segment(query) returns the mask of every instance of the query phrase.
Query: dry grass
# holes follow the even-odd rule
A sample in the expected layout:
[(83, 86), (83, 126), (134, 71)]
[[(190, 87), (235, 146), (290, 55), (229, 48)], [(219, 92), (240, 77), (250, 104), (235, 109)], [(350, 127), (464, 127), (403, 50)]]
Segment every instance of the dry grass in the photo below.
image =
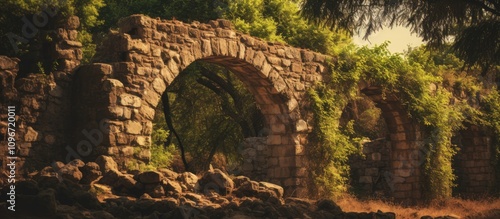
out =
[(428, 215), (433, 217), (442, 216), (452, 216), (460, 218), (481, 219), (500, 219), (500, 199), (489, 198), (481, 200), (469, 200), (457, 198), (453, 198), (442, 201), (435, 201), (427, 205), (411, 206), (407, 207), (392, 203), (379, 200), (360, 200), (350, 196), (339, 199), (336, 203), (345, 211), (350, 212), (375, 212), (378, 210), (385, 212), (394, 212), (398, 219), (413, 219)]

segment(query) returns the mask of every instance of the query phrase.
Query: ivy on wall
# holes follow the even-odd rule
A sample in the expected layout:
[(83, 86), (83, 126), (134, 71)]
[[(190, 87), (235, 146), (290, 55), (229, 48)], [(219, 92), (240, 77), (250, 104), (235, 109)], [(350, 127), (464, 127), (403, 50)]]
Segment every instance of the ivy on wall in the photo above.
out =
[[(349, 127), (341, 127), (338, 122), (344, 108), (350, 100), (356, 98), (358, 90), (357, 84), (361, 79), (381, 88), (384, 94), (392, 93), (397, 95), (401, 103), (408, 111), (408, 116), (423, 126), (424, 136), (422, 148), (426, 152), (424, 165), (425, 197), (435, 199), (450, 197), (454, 185), (455, 176), (451, 165), (453, 157), (457, 152), (457, 148), (450, 142), (454, 133), (462, 128), (464, 123), (478, 123), (485, 120), (477, 119), (482, 116), (483, 112), (489, 116), (487, 125), (500, 132), (500, 114), (499, 97), (492, 92), (484, 101), (484, 108), (474, 106), (465, 98), (455, 98), (456, 89), (464, 90), (472, 93), (482, 86), (480, 82), (468, 79), (466, 75), (462, 75), (459, 67), (460, 61), (447, 54), (431, 54), (422, 48), (410, 51), (406, 54), (391, 54), (387, 49), (387, 43), (372, 48), (362, 47), (348, 47), (338, 54), (338, 61), (331, 64), (331, 80), (327, 83), (317, 84), (309, 93), (315, 115), (315, 127), (311, 137), (315, 144), (309, 153), (310, 159), (325, 161), (320, 164), (311, 164), (316, 185), (319, 191), (327, 191), (317, 194), (325, 194), (335, 197), (340, 193), (346, 191), (348, 179), (349, 167), (347, 160), (351, 154), (360, 152), (359, 140), (363, 137), (350, 135)], [(449, 83), (450, 71), (455, 73), (453, 86), (447, 87), (445, 83)]]

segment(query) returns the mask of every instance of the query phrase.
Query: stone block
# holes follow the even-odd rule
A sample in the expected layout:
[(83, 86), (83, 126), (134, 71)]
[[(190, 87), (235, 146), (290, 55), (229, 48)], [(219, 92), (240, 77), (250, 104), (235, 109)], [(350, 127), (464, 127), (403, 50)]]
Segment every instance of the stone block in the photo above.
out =
[(31, 142), (38, 141), (39, 133), (40, 132), (35, 131), (32, 127), (28, 126), (26, 130), (26, 132), (24, 136), (24, 140), (27, 142)]
[(408, 149), (410, 148), (408, 142), (404, 141), (400, 141), (392, 139), (392, 135), (391, 138), (394, 149), (395, 148), (399, 150), (403, 150)]
[(164, 79), (159, 78), (155, 78), (152, 83), (152, 86), (155, 91), (160, 94), (161, 94), (165, 91), (166, 87), (166, 85), (164, 81), (162, 80)]
[(405, 199), (412, 198), (411, 196), (411, 192), (401, 191), (396, 191), (394, 192), (393, 193), (393, 197), (396, 199)]
[(118, 106), (112, 106), (108, 107), (108, 109), (109, 113), (110, 111), (111, 117), (111, 118), (115, 119), (120, 118), (122, 118), (124, 113), (124, 107)]
[(298, 120), (295, 126), (297, 132), (301, 132), (309, 130), (308, 129), (307, 122), (301, 119), (299, 120)]
[(277, 167), (272, 169), (274, 169), (274, 175), (269, 177), (285, 178), (287, 178), (291, 177), (291, 171), (289, 167)]
[(413, 169), (407, 169), (399, 168), (394, 171), (395, 175), (402, 177), (408, 177), (412, 175), (413, 171)]
[(270, 145), (280, 145), (281, 143), (282, 136), (280, 135), (269, 135), (267, 139), (267, 144)]
[(392, 141), (406, 141), (406, 134), (403, 132), (399, 132), (401, 133), (390, 134), (390, 137)]
[(371, 154), (371, 159), (374, 161), (380, 161), (382, 157), (381, 153), (377, 152), (375, 152)]
[(138, 67), (140, 66), (136, 67), (136, 71), (135, 71), (137, 75), (143, 75), (147, 76), (151, 75), (152, 71), (152, 68), (150, 67)]
[(294, 72), (301, 73), (302, 71), (302, 65), (298, 63), (291, 63), (291, 71)]
[(284, 124), (278, 123), (277, 124), (273, 124), (271, 125), (271, 129), (272, 133), (280, 134), (284, 134), (286, 133), (286, 129)]
[(116, 143), (120, 145), (126, 145), (131, 143), (130, 140), (130, 136), (128, 134), (122, 133), (116, 133)]
[(412, 184), (410, 183), (398, 183), (394, 184), (394, 191), (400, 192), (403, 191), (412, 191)]
[(138, 108), (140, 107), (142, 103), (141, 98), (138, 97), (133, 95), (127, 94), (123, 94), (119, 96), (119, 104), (120, 104), (124, 106), (128, 106), (136, 108)]
[(366, 168), (365, 171), (365, 175), (368, 176), (375, 176), (379, 175), (379, 168)]
[(270, 167), (274, 167), (278, 166), (278, 158), (274, 157), (270, 158), (268, 158), (267, 161), (267, 165)]
[(134, 147), (130, 146), (121, 146), (123, 147), (119, 147), (120, 153), (123, 155), (128, 157), (134, 155)]
[(371, 184), (373, 181), (371, 176), (360, 176), (359, 181), (359, 183), (367, 183)]
[(124, 124), (125, 132), (131, 134), (141, 134), (142, 128), (142, 127), (141, 123), (137, 121), (127, 120)]
[(151, 144), (151, 137), (149, 136), (137, 136), (134, 141), (137, 145), (142, 146), (150, 146)]
[(278, 158), (279, 162), (279, 166), (282, 167), (294, 167), (295, 165), (295, 157), (291, 156), (286, 156), (288, 157), (280, 157)]
[(153, 123), (150, 121), (148, 121), (144, 123), (143, 130), (142, 129), (143, 134), (148, 135), (150, 135), (152, 133), (153, 127)]
[(140, 112), (143, 117), (151, 121), (154, 119), (155, 115), (155, 109), (153, 109), (153, 108), (149, 106), (143, 105), (141, 108)]

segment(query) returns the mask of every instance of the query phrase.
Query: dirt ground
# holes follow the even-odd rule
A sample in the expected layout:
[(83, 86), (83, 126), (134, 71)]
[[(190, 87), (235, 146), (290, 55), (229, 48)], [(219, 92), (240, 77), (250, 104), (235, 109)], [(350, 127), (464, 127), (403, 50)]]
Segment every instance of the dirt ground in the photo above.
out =
[(363, 212), (380, 210), (384, 212), (394, 212), (397, 216), (398, 219), (413, 219), (428, 215), (433, 217), (442, 216), (453, 216), (458, 218), (477, 219), (500, 219), (500, 198), (488, 198), (476, 200), (470, 200), (458, 198), (452, 198), (447, 200), (435, 201), (425, 205), (413, 206), (406, 207), (402, 205), (379, 200), (360, 200), (351, 196), (346, 196), (336, 201), (343, 211), (352, 212)]

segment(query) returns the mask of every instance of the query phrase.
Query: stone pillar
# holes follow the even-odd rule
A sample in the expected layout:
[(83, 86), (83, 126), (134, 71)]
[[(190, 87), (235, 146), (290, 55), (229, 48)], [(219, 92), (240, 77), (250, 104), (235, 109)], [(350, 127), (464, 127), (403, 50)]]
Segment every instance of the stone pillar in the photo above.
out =
[[(16, 154), (17, 158), (16, 165), (19, 175), (47, 165), (56, 160), (62, 160), (66, 154), (65, 148), (68, 144), (68, 131), (71, 124), (69, 120), (71, 107), (71, 72), (80, 62), (82, 53), (81, 49), (82, 45), (76, 41), (78, 24), (78, 17), (71, 17), (51, 35), (53, 42), (51, 52), (44, 54), (47, 60), (53, 60), (58, 63), (54, 71), (46, 74), (28, 74), (24, 77), (16, 80), (20, 60), (14, 58), (0, 57), (0, 66), (2, 85), (2, 97), (0, 103), (2, 109), (6, 109), (8, 104), (16, 107), (16, 139), (17, 147)], [(6, 117), (6, 112), (0, 112), (2, 122)], [(8, 143), (2, 140), (1, 144)], [(0, 150), (7, 148), (2, 146)], [(6, 157), (2, 155), (2, 159)]]
[(455, 191), (458, 195), (469, 197), (479, 197), (493, 192), (495, 181), (495, 170), (492, 161), (492, 148), (490, 136), (491, 136), (485, 129), (477, 126), (471, 125), (464, 130), (460, 131), (458, 136), (454, 136), (454, 141), (460, 149), (454, 159), (454, 167), (457, 178), (457, 187)]

